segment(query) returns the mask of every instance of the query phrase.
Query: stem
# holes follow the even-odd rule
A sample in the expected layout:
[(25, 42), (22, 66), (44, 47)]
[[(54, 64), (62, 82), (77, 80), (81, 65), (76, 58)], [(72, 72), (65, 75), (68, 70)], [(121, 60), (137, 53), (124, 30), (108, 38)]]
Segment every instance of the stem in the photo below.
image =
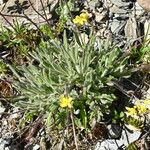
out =
[[(48, 21), (47, 14), (46, 13), (43, 2), (44, 1), (40, 0), (41, 5), (45, 16), (47, 23)], [(48, 24), (49, 24), (49, 23), (48, 22)]]
[(76, 135), (74, 123), (72, 110), (71, 112), (71, 118), (73, 130), (74, 140), (76, 148), (76, 150), (79, 150), (78, 147)]

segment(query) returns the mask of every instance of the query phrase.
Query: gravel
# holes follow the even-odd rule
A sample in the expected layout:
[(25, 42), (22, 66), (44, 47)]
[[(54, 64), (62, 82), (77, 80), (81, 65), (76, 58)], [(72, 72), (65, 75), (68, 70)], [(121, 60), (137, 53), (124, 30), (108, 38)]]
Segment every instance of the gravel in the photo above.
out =
[(125, 148), (125, 146), (126, 146), (130, 143), (136, 140), (140, 137), (141, 133), (142, 132), (136, 131), (132, 133), (129, 132), (124, 130), (122, 133), (122, 135), (120, 139), (119, 140), (111, 139), (105, 140), (101, 142), (98, 142), (95, 148), (95, 150), (118, 150), (120, 148)]

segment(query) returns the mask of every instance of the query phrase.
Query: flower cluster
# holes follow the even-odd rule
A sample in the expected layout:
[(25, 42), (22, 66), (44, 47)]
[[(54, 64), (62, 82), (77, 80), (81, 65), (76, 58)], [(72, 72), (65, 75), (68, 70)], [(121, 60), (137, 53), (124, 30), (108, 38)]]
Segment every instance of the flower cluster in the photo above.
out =
[(127, 112), (125, 113), (132, 116), (137, 115), (141, 114), (139, 115), (144, 114), (149, 110), (143, 105), (137, 105), (131, 108), (127, 107), (126, 106)]
[(74, 23), (80, 26), (81, 24), (81, 26), (85, 24), (88, 20), (89, 16), (88, 13), (84, 12), (82, 13), (78, 16), (77, 16), (73, 19), (73, 23)]
[(146, 114), (150, 109), (150, 100), (142, 100), (144, 101), (140, 100), (138, 100), (134, 103), (136, 104), (132, 107), (126, 107), (127, 112), (125, 113), (129, 116), (133, 116)]
[(148, 114), (150, 110), (150, 100), (136, 100), (133, 107), (126, 107), (126, 116), (125, 120), (129, 129), (134, 130), (141, 130), (144, 126), (144, 118), (146, 117), (142, 117)]
[(64, 108), (66, 107), (71, 108), (72, 106), (71, 101), (72, 103), (72, 98), (64, 95), (61, 95), (60, 97), (60, 101), (59, 102), (61, 107)]

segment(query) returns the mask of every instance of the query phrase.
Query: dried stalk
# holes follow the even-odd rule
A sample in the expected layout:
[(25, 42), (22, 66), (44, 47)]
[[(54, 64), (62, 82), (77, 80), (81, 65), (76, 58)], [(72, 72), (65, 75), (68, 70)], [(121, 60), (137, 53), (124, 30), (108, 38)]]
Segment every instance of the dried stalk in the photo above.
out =
[(75, 127), (73, 118), (73, 114), (71, 110), (71, 118), (73, 130), (74, 142), (75, 142), (76, 150), (79, 150), (76, 136)]
[(30, 140), (34, 135), (40, 128), (39, 128), (42, 123), (43, 119), (43, 114), (41, 113), (33, 123), (31, 129), (26, 133), (25, 137), (25, 141), (28, 141), (26, 142), (30, 141)]

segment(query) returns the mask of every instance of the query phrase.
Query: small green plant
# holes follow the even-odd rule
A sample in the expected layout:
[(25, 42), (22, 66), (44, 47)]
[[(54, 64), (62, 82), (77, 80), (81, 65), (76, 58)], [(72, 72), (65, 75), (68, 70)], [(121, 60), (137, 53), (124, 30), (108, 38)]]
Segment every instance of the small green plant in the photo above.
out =
[(49, 28), (51, 27), (47, 24), (42, 25), (40, 26), (40, 30), (45, 36), (45, 38), (49, 39), (47, 38), (51, 39), (49, 38), (53, 39), (55, 37), (54, 30), (53, 28)]
[(133, 63), (138, 64), (142, 64), (140, 63), (145, 64), (149, 64), (150, 62), (150, 44), (149, 33), (149, 29), (150, 25), (148, 25), (148, 27), (144, 37), (141, 43), (138, 43), (138, 45), (136, 45), (136, 47), (131, 48), (131, 58), (133, 62)]
[[(30, 53), (31, 57), (31, 61), (29, 61), (28, 65), (24, 65), (20, 66), (15, 69), (11, 66), (10, 67), (17, 79), (14, 83), (15, 88), (21, 93), (15, 100), (14, 106), (15, 105), (19, 106), (29, 112), (43, 112), (47, 126), (55, 130), (64, 131), (69, 130), (70, 126), (72, 127), (74, 138), (77, 147), (76, 134), (79, 135), (79, 133), (76, 133), (76, 129), (84, 131), (84, 133), (90, 132), (92, 125), (95, 121), (98, 122), (102, 119), (103, 115), (110, 113), (109, 107), (116, 98), (114, 94), (114, 87), (109, 83), (113, 79), (129, 75), (129, 69), (127, 66), (127, 62), (128, 58), (121, 57), (123, 52), (117, 47), (111, 46), (106, 42), (102, 41), (98, 38), (91, 35), (87, 44), (75, 31), (73, 38), (68, 40), (66, 33), (64, 31), (63, 41), (56, 39), (51, 39), (48, 41), (42, 41), (37, 49)], [(72, 133), (67, 135), (72, 137)], [(64, 136), (67, 136), (65, 133)]]
[(7, 71), (7, 67), (5, 63), (0, 60), (0, 73), (1, 75), (6, 73)]
[(19, 60), (22, 59), (23, 60), (28, 54), (28, 52), (36, 48), (36, 44), (38, 44), (40, 40), (39, 39), (38, 32), (32, 29), (31, 30), (27, 29), (29, 28), (29, 25), (22, 23), (21, 25), (17, 20), (15, 21), (14, 19), (13, 24), (13, 28), (11, 27), (1, 27), (0, 30), (0, 39), (3, 43), (3, 48), (5, 48), (5, 51), (6, 49), (8, 54), (11, 58), (11, 62), (14, 63), (18, 63), (22, 60)]
[(140, 150), (141, 149), (138, 144), (139, 144), (139, 141), (135, 141), (131, 143), (126, 147), (126, 149), (124, 150)]
[(113, 111), (114, 115), (112, 119), (113, 124), (114, 123), (118, 123), (122, 121), (123, 123), (124, 119), (124, 114), (121, 110), (121, 112), (118, 112), (115, 110)]
[(134, 63), (138, 63), (136, 64), (144, 62), (147, 63), (149, 63), (150, 57), (150, 46), (144, 43), (143, 43), (141, 47), (141, 48), (138, 49), (134, 48), (131, 50), (131, 57), (133, 57), (134, 58), (136, 62)]
[(59, 2), (59, 6), (56, 10), (56, 12), (59, 16), (59, 17), (56, 28), (56, 34), (58, 35), (63, 32), (66, 26), (67, 26), (66, 24), (67, 22), (71, 22), (71, 16), (72, 18), (71, 13), (72, 12), (78, 11), (78, 8), (75, 7), (75, 2), (74, 0), (70, 0), (66, 1), (60, 0)]

